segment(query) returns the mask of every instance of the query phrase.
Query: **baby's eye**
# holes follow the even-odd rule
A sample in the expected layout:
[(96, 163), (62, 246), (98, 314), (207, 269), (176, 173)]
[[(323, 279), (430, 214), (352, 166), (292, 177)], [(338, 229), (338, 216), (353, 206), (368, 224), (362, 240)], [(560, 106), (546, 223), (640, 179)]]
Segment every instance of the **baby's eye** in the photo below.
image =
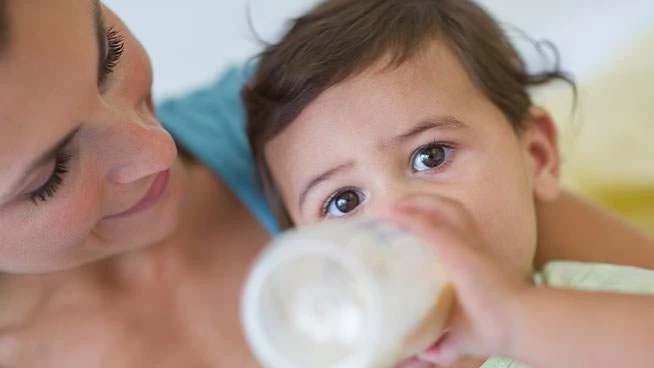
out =
[(418, 148), (413, 154), (411, 160), (411, 165), (414, 172), (420, 172), (434, 169), (439, 167), (446, 162), (452, 150), (452, 148), (440, 143), (432, 143)]
[(341, 217), (346, 215), (358, 207), (363, 202), (363, 194), (355, 190), (349, 189), (334, 193), (325, 204), (323, 211), (323, 215), (330, 217)]

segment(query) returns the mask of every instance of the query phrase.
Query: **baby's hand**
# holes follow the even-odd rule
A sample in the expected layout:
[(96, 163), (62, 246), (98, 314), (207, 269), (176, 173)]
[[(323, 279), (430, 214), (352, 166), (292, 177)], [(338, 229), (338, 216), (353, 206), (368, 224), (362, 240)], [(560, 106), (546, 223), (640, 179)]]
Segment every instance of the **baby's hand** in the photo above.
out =
[(392, 218), (396, 223), (411, 232), (425, 239), (437, 248), (447, 274), (456, 291), (457, 297), (457, 307), (454, 312), (446, 335), (437, 346), (420, 355), (420, 359), (444, 366), (448, 366), (463, 356), (473, 356), (484, 357), (500, 355), (509, 350), (512, 338), (512, 314), (529, 285), (524, 276), (508, 270), (498, 255), (494, 254), (491, 247), (483, 240), (473, 219), (461, 204), (448, 199), (432, 196), (417, 196), (401, 201), (395, 209)]

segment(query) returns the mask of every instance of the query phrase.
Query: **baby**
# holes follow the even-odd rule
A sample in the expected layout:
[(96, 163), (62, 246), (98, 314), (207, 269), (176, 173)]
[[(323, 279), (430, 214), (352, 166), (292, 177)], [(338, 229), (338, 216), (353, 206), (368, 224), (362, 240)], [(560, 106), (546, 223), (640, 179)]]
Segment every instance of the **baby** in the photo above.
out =
[[(566, 76), (557, 70), (531, 75), (493, 17), (469, 0), (330, 0), (322, 3), (298, 20), (281, 41), (263, 52), (254, 80), (244, 92), (249, 121), (249, 137), (264, 186), (280, 218), (290, 225), (302, 225), (341, 218), (387, 217), (437, 246), (458, 296), (459, 309), (452, 320), (448, 334), (427, 351), (402, 365), (407, 367), (430, 363), (448, 366), (463, 356), (504, 356), (538, 367), (650, 367), (650, 341), (654, 341), (654, 297), (598, 292), (617, 291), (644, 294), (654, 292), (654, 274), (644, 270), (617, 266), (554, 262), (534, 276), (533, 263), (536, 246), (536, 202), (553, 201), (559, 194), (559, 159), (556, 127), (547, 112), (532, 105), (527, 88)], [(517, 367), (510, 360), (490, 359), (482, 367)]]

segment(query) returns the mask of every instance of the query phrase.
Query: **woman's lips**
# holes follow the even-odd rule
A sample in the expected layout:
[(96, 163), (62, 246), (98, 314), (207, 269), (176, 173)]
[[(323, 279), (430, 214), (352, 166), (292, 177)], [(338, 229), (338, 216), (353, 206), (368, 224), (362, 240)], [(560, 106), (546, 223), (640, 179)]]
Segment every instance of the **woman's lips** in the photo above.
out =
[(107, 217), (104, 219), (113, 219), (125, 217), (141, 212), (155, 205), (161, 198), (167, 187), (169, 180), (170, 170), (166, 170), (157, 174), (152, 183), (149, 189), (142, 199), (138, 201), (135, 205), (125, 211)]

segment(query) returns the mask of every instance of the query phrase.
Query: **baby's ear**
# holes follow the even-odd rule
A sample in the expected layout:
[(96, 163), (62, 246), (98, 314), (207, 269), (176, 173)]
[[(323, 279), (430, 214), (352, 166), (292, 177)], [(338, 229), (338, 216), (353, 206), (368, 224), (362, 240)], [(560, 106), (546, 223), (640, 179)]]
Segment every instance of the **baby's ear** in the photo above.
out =
[(522, 135), (522, 139), (527, 160), (533, 178), (533, 188), (536, 199), (542, 201), (551, 201), (557, 198), (560, 192), (560, 161), (558, 143), (557, 128), (552, 118), (547, 111), (539, 107), (530, 107), (529, 114)]

